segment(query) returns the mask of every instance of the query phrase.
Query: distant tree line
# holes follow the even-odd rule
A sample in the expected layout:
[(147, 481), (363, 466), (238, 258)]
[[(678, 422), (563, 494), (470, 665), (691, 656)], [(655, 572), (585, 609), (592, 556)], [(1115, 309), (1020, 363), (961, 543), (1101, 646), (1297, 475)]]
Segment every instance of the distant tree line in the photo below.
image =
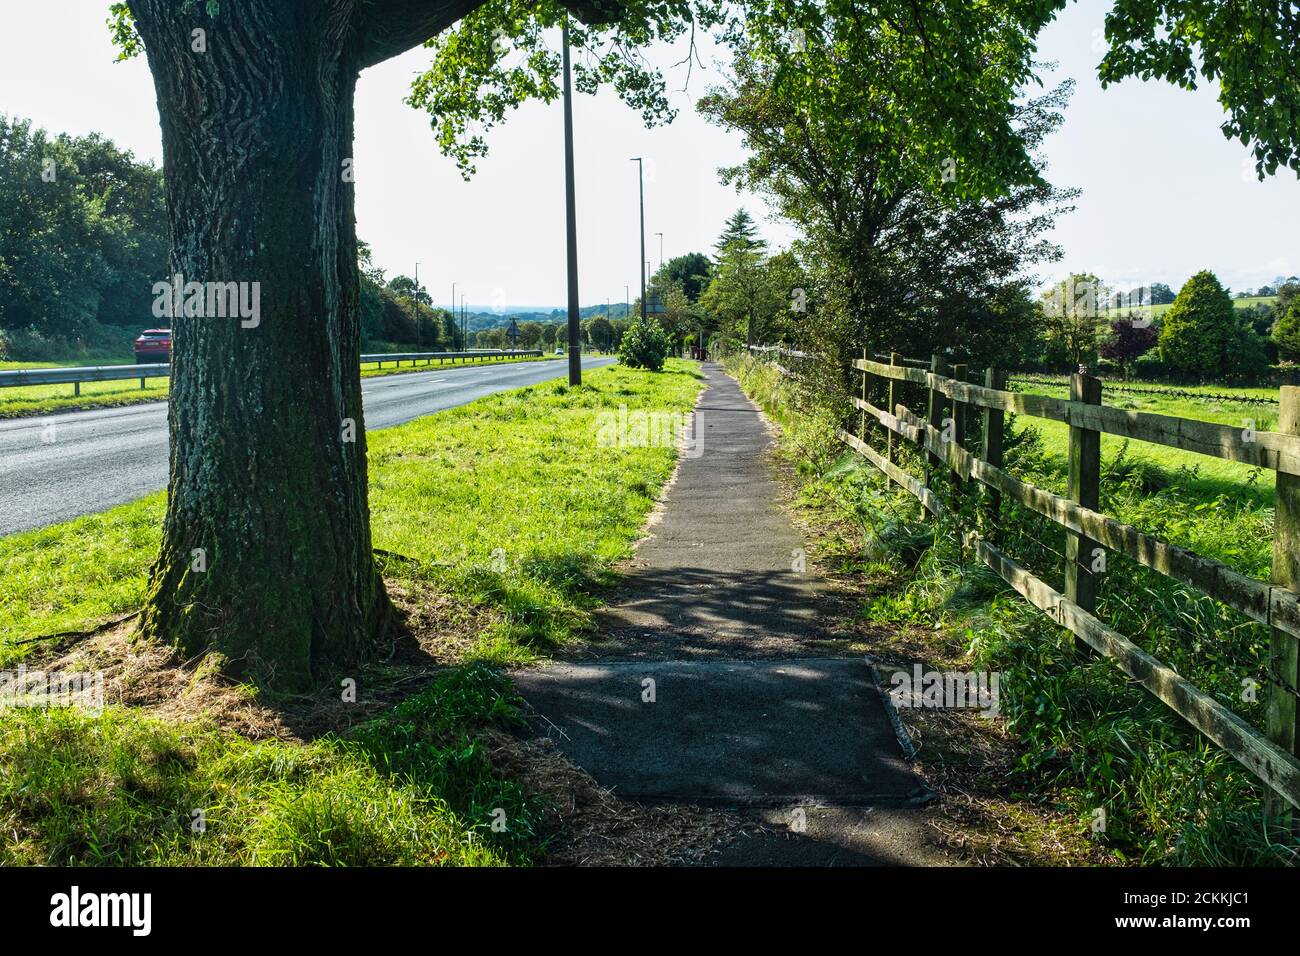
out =
[[(153, 284), (167, 277), (169, 240), (162, 171), (151, 163), (142, 163), (101, 135), (52, 137), (28, 121), (0, 115), (0, 358), (40, 361), (130, 358), (132, 341), (145, 327), (167, 327), (167, 319), (155, 318)], [(466, 345), (460, 322), (449, 309), (434, 306), (428, 291), (403, 274), (389, 278), (373, 262), (369, 246), (359, 243), (362, 350), (459, 350)], [(519, 347), (546, 348), (567, 341), (563, 322), (520, 322)], [(616, 350), (627, 323), (592, 317), (583, 322), (585, 344)], [(510, 343), (504, 328), (470, 330), (470, 348), (506, 348)]]
[[(1276, 296), (1273, 300), (1234, 307), (1233, 298), (1212, 271), (1205, 270), (1191, 277), (1174, 297), (1116, 295), (1095, 275), (1083, 273), (1068, 276), (1041, 294), (1036, 322), (1026, 329), (1035, 347), (1024, 359), (1027, 366), (1053, 367), (1108, 364), (1127, 375), (1195, 381), (1263, 382), (1276, 364), (1288, 365), (1300, 360), (1300, 280), (1287, 280), (1262, 290)], [(1146, 306), (1170, 304), (1158, 314)]]
[(27, 121), (0, 116), (0, 354), (37, 359), (69, 353), (130, 355), (131, 341), (146, 324), (152, 324), (153, 283), (165, 277), (168, 247), (166, 209), (161, 170), (139, 161), (101, 135), (51, 137)]

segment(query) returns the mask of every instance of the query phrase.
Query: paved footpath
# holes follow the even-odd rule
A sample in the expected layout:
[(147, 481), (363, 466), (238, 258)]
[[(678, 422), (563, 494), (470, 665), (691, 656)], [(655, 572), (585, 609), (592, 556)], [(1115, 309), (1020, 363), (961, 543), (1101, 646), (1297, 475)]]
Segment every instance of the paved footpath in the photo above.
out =
[(563, 753), (623, 799), (745, 808), (773, 829), (723, 848), (714, 862), (723, 865), (851, 865), (942, 864), (951, 862), (926, 834), (923, 805), (932, 797), (907, 765), (871, 669), (861, 657), (845, 656), (829, 627), (839, 609), (827, 588), (803, 558), (804, 541), (784, 511), (771, 457), (773, 436), (759, 411), (719, 366), (706, 364), (707, 385), (697, 408), (697, 455), (682, 457), (678, 473), (609, 606), (599, 617), (601, 639), (584, 646), (573, 660), (515, 674), (516, 685)]

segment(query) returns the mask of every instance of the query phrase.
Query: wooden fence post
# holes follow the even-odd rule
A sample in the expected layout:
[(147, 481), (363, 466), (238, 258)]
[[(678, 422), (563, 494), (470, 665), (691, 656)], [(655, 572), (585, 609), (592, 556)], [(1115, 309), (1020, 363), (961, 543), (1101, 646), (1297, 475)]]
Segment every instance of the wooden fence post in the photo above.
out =
[[(1004, 420), (1004, 411), (1000, 409), (985, 408), (983, 416), (982, 457), (989, 463), (1000, 469), (1003, 464)], [(984, 536), (991, 541), (996, 542), (1001, 500), (1001, 492), (986, 486), (986, 498)], [(1005, 373), (991, 365), (985, 372), (985, 388), (1001, 390), (1005, 388)]]
[[(862, 393), (861, 398), (864, 403), (868, 401), (868, 373), (864, 368), (862, 371)], [(864, 442), (867, 440), (866, 421), (866, 412), (864, 408), (861, 411), (859, 436)], [(864, 347), (862, 351), (862, 357), (864, 364), (868, 359), (868, 350)]]
[[(942, 421), (945, 402), (945, 395), (939, 389), (929, 388), (926, 419), (929, 424), (937, 429), (942, 429)], [(924, 482), (927, 489), (933, 489), (934, 477), (941, 463), (941, 459), (932, 452), (927, 452), (927, 465), (924, 472)], [(946, 375), (947, 367), (939, 354), (932, 354), (930, 372), (936, 376)], [(922, 504), (921, 515), (923, 520), (928, 517), (926, 508)]]
[[(1272, 681), (1267, 704), (1267, 731), (1271, 740), (1290, 753), (1300, 755), (1300, 728), (1295, 689), (1300, 687), (1300, 640), (1274, 627), (1271, 631), (1269, 661)], [(1276, 475), (1275, 496), (1275, 518), (1272, 583), (1293, 590), (1300, 590), (1300, 477), (1279, 470)], [(1280, 407), (1278, 431), (1289, 434), (1300, 434), (1300, 387), (1286, 385), (1280, 389)], [(1289, 828), (1298, 823), (1294, 809), (1270, 788), (1266, 791), (1265, 812), (1270, 821)]]
[[(897, 404), (896, 397), (897, 379), (890, 378), (888, 384), (888, 404), (886, 410), (890, 415), (895, 415)], [(891, 464), (896, 463), (896, 436), (892, 429), (887, 429), (887, 459)], [(892, 368), (901, 365), (902, 356), (898, 353), (891, 351), (889, 364)]]
[[(965, 431), (967, 420), (967, 405), (954, 398), (952, 402), (953, 442), (959, 448), (965, 448)], [(967, 374), (967, 365), (962, 363), (951, 366), (951, 378), (960, 381), (965, 381)], [(958, 480), (955, 486), (960, 492), (963, 488), (964, 482)], [(954, 469), (953, 473), (955, 478), (960, 479), (960, 474)]]
[[(1099, 508), (1100, 464), (1100, 432), (1071, 424), (1069, 428), (1069, 464), (1068, 497), (1084, 507), (1094, 510)], [(1065, 597), (1089, 614), (1095, 613), (1096, 595), (1096, 581), (1092, 571), (1093, 549), (1099, 545), (1088, 537), (1071, 531), (1066, 531)], [(1102, 381), (1081, 371), (1071, 375), (1070, 400), (1096, 405), (1101, 403)]]

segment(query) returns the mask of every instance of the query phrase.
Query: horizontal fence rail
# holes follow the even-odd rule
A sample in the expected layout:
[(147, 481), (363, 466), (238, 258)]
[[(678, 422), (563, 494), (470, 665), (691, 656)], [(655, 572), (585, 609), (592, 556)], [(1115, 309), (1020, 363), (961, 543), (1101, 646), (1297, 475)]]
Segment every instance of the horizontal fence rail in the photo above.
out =
[[(0, 388), (60, 384), (74, 384), (74, 395), (79, 395), (82, 383), (138, 379), (143, 390), (147, 379), (170, 377), (170, 365), (166, 362), (153, 364), (26, 369), (0, 371)], [(421, 362), (467, 360), (483, 358), (537, 357), (543, 354), (541, 350), (477, 350), (456, 352), (392, 353), (360, 355), (360, 365), (377, 364), (381, 369), (384, 363)]]
[(867, 360), (856, 360), (853, 364), (857, 369), (886, 378), (915, 383), (958, 403), (1012, 412), (1016, 414), (1058, 421), (1077, 428), (1160, 444), (1199, 454), (1300, 476), (1300, 435), (1263, 431), (1147, 412), (1135, 411), (1075, 400), (987, 388), (915, 368), (894, 366)]
[[(1300, 802), (1297, 709), (1300, 637), (1300, 561), (1294, 553), (1300, 548), (1300, 388), (1281, 388), (1279, 431), (1271, 433), (1102, 405), (1100, 380), (1080, 373), (1068, 380), (1069, 400), (1009, 391), (999, 369), (987, 369), (982, 386), (967, 380), (964, 366), (948, 366), (938, 355), (927, 363), (893, 354), (878, 362), (864, 356), (851, 364), (863, 374), (861, 397), (851, 401), (860, 414), (860, 435), (839, 428), (838, 438), (920, 502), (923, 516), (942, 516), (951, 512), (931, 486), (940, 467), (949, 470), (961, 489), (985, 489), (976, 528), (961, 528), (965, 545), (1024, 598), (1101, 655), (1112, 658), (1123, 671), (1258, 777), (1269, 788), (1266, 803), (1270, 817), (1294, 821)], [(1101, 433), (1162, 444), (1208, 456), (1250, 464), (1278, 472), (1273, 576), (1270, 582), (1256, 580), (1222, 563), (1161, 540), (1099, 510)], [(1108, 549), (1220, 602), (1270, 629), (1268, 726), (1265, 734), (1097, 618), (1091, 563)], [(1014, 477), (1001, 466), (1005, 412), (1063, 422), (1070, 426), (1068, 493), (1063, 496)], [(1065, 590), (1057, 591), (997, 547), (999, 509), (1004, 496), (1049, 520), (1066, 531)], [(912, 475), (897, 462), (896, 441), (907, 440), (922, 453), (925, 479)], [(920, 415), (896, 400), (898, 382), (921, 386), (929, 393), (926, 412)], [(966, 415), (978, 408), (984, 416), (980, 454), (967, 447)], [(869, 401), (872, 376), (888, 385), (889, 409), (881, 409)], [(882, 452), (868, 442), (868, 423), (884, 428), (887, 449)]]

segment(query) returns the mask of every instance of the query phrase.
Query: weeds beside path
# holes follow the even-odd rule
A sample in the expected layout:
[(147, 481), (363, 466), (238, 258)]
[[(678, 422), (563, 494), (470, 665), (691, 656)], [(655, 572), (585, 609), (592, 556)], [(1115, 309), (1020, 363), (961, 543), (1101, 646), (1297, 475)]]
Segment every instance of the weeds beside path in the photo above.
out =
[[(825, 565), (857, 595), (852, 616), (874, 630), (884, 669), (999, 674), (1001, 704), (995, 720), (947, 709), (914, 708), (900, 712), (920, 748), (918, 764), (929, 785), (945, 794), (938, 825), (974, 860), (1013, 864), (1295, 865), (1300, 847), (1268, 839), (1261, 825), (1261, 786), (1103, 656), (1080, 661), (1066, 632), (1027, 604), (963, 549), (958, 528), (947, 522), (918, 521), (917, 504), (834, 439), (836, 421), (770, 370), (741, 359), (734, 365), (746, 387), (784, 426), (783, 448), (799, 510), (822, 549)], [(1099, 595), (1099, 615), (1182, 674), (1260, 722), (1263, 707), (1241, 699), (1242, 677), (1257, 672), (1268, 632), (1228, 609), (1144, 568), (1117, 560)], [(1196, 472), (1167, 469), (1127, 450), (1103, 447), (1105, 509), (1142, 528), (1257, 576), (1267, 576), (1272, 517), (1251, 480), (1228, 488), (1211, 486)], [(1004, 502), (1000, 530), (1008, 550), (1051, 578), (1063, 545), (1041, 521)], [(1049, 488), (1062, 467), (1039, 431), (1014, 421), (1007, 442), (1007, 468)]]

